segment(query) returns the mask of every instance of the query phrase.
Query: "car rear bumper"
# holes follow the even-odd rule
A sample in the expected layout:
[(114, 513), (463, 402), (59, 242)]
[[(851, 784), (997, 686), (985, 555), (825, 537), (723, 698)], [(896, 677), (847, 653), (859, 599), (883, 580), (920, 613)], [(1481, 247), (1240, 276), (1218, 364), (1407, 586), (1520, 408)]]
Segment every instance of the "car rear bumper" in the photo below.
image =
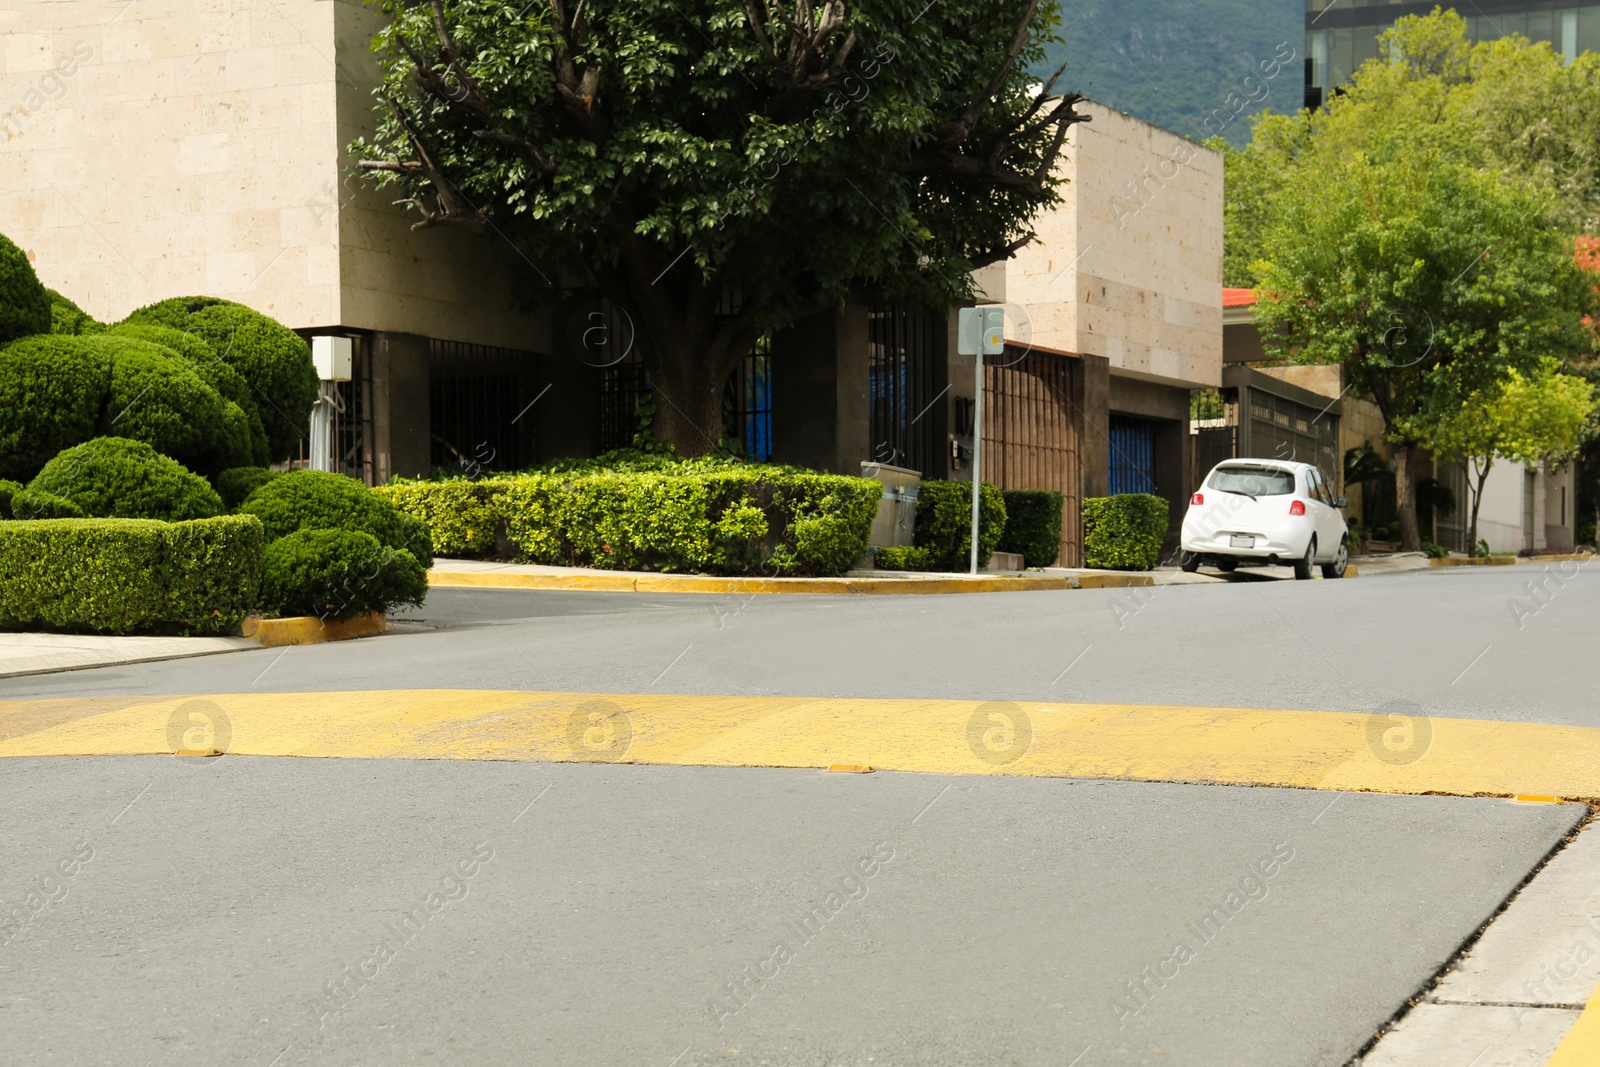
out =
[[(1272, 561), (1297, 561), (1304, 556), (1311, 534), (1311, 530), (1263, 532), (1257, 531), (1231, 531), (1214, 534), (1201, 534), (1184, 529), (1181, 539), (1181, 547), (1184, 551), (1206, 558)], [(1231, 541), (1235, 533), (1248, 533), (1252, 538), (1252, 546), (1247, 548), (1235, 546)]]

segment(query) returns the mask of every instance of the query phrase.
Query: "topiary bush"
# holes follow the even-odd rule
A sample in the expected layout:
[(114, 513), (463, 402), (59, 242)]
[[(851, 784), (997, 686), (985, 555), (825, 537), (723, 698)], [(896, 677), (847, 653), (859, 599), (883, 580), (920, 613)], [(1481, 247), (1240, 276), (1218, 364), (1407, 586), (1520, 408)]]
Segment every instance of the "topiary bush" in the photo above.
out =
[(426, 568), (432, 566), (433, 552), (428, 529), (422, 521), (401, 514), (388, 500), (355, 479), (341, 474), (301, 469), (271, 479), (252, 491), (236, 511), (257, 515), (264, 524), (269, 542), (301, 529), (333, 529), (356, 530), (370, 534), (387, 547), (406, 550)]
[(42, 335), (22, 339), (0, 348), (0, 477), (29, 480), (55, 453), (98, 436), (119, 436), (143, 441), (206, 474), (249, 462), (249, 428), (244, 413), (203, 380), (188, 362), (169, 349), (128, 337)]
[(422, 604), (427, 590), (426, 568), (407, 550), (388, 547), (367, 532), (352, 530), (307, 528), (292, 532), (267, 545), (261, 601), (267, 608), (286, 616), (316, 616), (325, 620), (347, 619), (369, 612), (386, 612), (398, 606)]
[(934, 558), (929, 549), (910, 546), (882, 546), (874, 549), (874, 566), (878, 569), (900, 571), (929, 571), (933, 569)]
[(226, 401), (237, 405), (245, 422), (248, 442), (243, 449), (243, 463), (264, 468), (271, 460), (271, 452), (256, 398), (248, 383), (234, 368), (220, 358), (213, 347), (199, 336), (166, 326), (124, 322), (104, 331), (116, 336), (122, 336), (158, 345), (177, 354)]
[(1168, 528), (1169, 505), (1165, 499), (1151, 494), (1123, 494), (1113, 497), (1085, 499), (1083, 503), (1084, 549), (1086, 565), (1091, 568), (1110, 569), (1149, 570), (1157, 565)]
[(16, 493), (20, 492), (25, 488), (22, 484), (10, 480), (0, 479), (0, 519), (9, 519), (13, 517), (12, 508), (12, 500)]
[(76, 632), (214, 634), (237, 633), (243, 617), (257, 606), (262, 575), (263, 551), (261, 526), (254, 518), (224, 517), (172, 524), (142, 519), (75, 519), (0, 523), (0, 594), (0, 628), (56, 629)]
[(39, 280), (25, 253), (9, 239), (0, 234), (0, 345), (24, 336), (49, 333), (52, 321), (51, 304), (48, 292)]
[(69, 299), (52, 289), (45, 289), (50, 302), (51, 318), (49, 333), (61, 335), (79, 335), (103, 332), (106, 328), (94, 319)]
[[(926, 480), (918, 488), (914, 545), (928, 551), (932, 570), (965, 572), (970, 569), (972, 489), (969, 482)], [(986, 565), (997, 546), (1007, 524), (1007, 512), (1003, 496), (997, 486), (984, 482), (980, 491), (980, 512), (978, 564), (980, 568)]]
[(1048, 567), (1055, 563), (1059, 555), (1064, 503), (1063, 494), (1054, 490), (1004, 490), (1003, 495), (1007, 519), (997, 550), (1023, 555), (1025, 567)]
[(211, 480), (226, 509), (234, 512), (255, 489), (284, 473), (257, 466), (247, 466), (223, 470)]
[(28, 491), (48, 493), (69, 501), (88, 517), (147, 518), (172, 522), (216, 516), (224, 510), (220, 498), (204, 479), (140, 441), (105, 436), (65, 450), (49, 461), (29, 485)]
[(82, 508), (70, 500), (41, 489), (25, 488), (12, 496), (11, 505), (13, 517), (20, 520), (35, 520), (84, 518), (85, 514)]
[(209, 344), (222, 362), (232, 367), (250, 386), (269, 447), (269, 461), (287, 458), (306, 434), (310, 412), (318, 393), (318, 380), (311, 359), (309, 345), (295, 333), (274, 320), (243, 305), (211, 297), (182, 297), (165, 301), (134, 311), (125, 323), (164, 326), (197, 335)]

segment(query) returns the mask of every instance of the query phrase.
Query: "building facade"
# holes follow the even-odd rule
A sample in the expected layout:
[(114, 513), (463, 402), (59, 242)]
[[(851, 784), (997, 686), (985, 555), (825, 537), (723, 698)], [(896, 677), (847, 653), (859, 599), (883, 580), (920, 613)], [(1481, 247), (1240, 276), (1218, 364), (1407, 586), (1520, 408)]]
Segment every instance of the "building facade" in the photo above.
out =
[(1378, 36), (1402, 16), (1429, 14), (1436, 6), (1456, 10), (1466, 19), (1469, 42), (1487, 41), (1518, 34), (1536, 42), (1547, 42), (1568, 61), (1584, 51), (1600, 52), (1600, 3), (1595, 0), (1475, 0), (1460, 5), (1449, 0), (1421, 0), (1350, 2), (1335, 0), (1306, 0), (1306, 107), (1319, 107), (1365, 61), (1379, 56)]

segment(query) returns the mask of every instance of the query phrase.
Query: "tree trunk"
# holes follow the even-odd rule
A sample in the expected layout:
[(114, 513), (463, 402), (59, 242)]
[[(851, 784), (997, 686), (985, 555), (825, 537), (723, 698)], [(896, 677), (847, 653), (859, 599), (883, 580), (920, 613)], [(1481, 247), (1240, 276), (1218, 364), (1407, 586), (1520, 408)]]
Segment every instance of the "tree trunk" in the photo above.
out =
[(672, 447), (679, 458), (688, 458), (706, 455), (718, 451), (723, 435), (723, 394), (729, 372), (701, 352), (691, 351), (685, 346), (674, 346), (658, 353), (651, 375), (655, 409), (652, 428), (654, 440)]
[(1489, 471), (1492, 465), (1492, 458), (1490, 463), (1486, 463), (1481, 470), (1476, 469), (1476, 461), (1474, 463), (1476, 482), (1472, 504), (1468, 534), (1468, 545), (1467, 552), (1469, 556), (1477, 557), (1479, 511), (1483, 492)]
[(1415, 446), (1406, 442), (1395, 449), (1395, 487), (1397, 512), (1400, 528), (1401, 550), (1406, 551), (1418, 551), (1421, 547), (1416, 504), (1416, 484), (1411, 467)]

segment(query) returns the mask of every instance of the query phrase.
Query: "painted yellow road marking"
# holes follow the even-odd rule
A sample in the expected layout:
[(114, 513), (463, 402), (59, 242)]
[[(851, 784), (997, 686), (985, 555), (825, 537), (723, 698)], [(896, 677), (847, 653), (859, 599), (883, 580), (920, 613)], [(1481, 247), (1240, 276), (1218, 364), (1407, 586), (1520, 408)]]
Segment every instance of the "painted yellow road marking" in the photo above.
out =
[[(187, 731), (226, 726), (231, 754), (275, 756), (629, 762), (646, 764), (830, 768), (845, 754), (877, 770), (959, 774), (1000, 774), (1270, 785), (1340, 790), (1502, 796), (1600, 797), (1600, 729), (1448, 718), (1393, 724), (1392, 717), (1352, 713), (1178, 706), (453, 690), (396, 690), (0, 702), (0, 756), (171, 754), (174, 720)], [(181, 748), (207, 744), (198, 734)]]
[(1587, 1001), (1587, 1006), (1547, 1063), (1546, 1067), (1593, 1067), (1600, 1062), (1600, 986), (1598, 986)]

